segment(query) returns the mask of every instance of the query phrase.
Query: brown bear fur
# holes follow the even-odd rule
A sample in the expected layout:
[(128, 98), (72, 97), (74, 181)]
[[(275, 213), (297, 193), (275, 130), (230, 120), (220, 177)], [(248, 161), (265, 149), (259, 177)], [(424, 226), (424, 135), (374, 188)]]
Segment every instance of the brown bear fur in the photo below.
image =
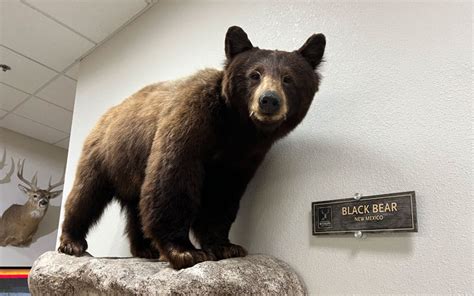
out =
[[(67, 200), (59, 251), (78, 256), (84, 253), (87, 248), (86, 236), (90, 227), (98, 220), (107, 204), (114, 198), (118, 200), (127, 213), (127, 233), (130, 240), (132, 254), (139, 257), (157, 258), (161, 255), (175, 268), (185, 268), (202, 261), (245, 256), (245, 249), (229, 242), (229, 231), (238, 211), (239, 203), (248, 183), (273, 143), (287, 134), (299, 124), (304, 117), (318, 89), (320, 79), (315, 70), (322, 60), (326, 41), (322, 34), (313, 35), (299, 50), (291, 52), (258, 49), (252, 45), (244, 31), (238, 27), (230, 27), (225, 39), (226, 64), (223, 70), (207, 69), (181, 80), (157, 83), (144, 88), (111, 109), (103, 116), (85, 141), (73, 188)], [(276, 113), (270, 115), (260, 112), (259, 98), (269, 89), (281, 98), (281, 106)], [(188, 239), (191, 228), (202, 248), (197, 250)]]

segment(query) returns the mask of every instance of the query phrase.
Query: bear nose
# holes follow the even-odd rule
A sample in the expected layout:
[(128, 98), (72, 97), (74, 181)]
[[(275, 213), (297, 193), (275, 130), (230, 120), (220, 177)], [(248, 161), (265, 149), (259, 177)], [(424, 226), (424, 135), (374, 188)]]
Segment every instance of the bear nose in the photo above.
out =
[(267, 114), (273, 114), (277, 112), (280, 108), (281, 100), (277, 93), (276, 93), (272, 91), (268, 91), (263, 93), (259, 99), (259, 108), (262, 113)]

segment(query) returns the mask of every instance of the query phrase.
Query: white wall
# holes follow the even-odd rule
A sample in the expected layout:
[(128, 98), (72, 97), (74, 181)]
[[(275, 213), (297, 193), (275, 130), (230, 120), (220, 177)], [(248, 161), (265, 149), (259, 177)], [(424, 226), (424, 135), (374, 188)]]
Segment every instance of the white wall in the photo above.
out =
[[(246, 192), (232, 237), (252, 252), (272, 254), (290, 263), (305, 280), (310, 294), (387, 293), (467, 293), (472, 291), (472, 227), (471, 90), (472, 12), (470, 3), (320, 3), (289, 2), (285, 3), (193, 2), (161, 2), (82, 62), (78, 83), (65, 188), (69, 193), (84, 138), (102, 113), (148, 83), (185, 76), (203, 67), (220, 67), (224, 58), (224, 34), (230, 25), (238, 24), (246, 30), (254, 44), (263, 48), (296, 49), (313, 33), (322, 32), (327, 36), (326, 62), (322, 68), (324, 81), (312, 107), (303, 123), (289, 136), (277, 144), (269, 154)], [(349, 197), (354, 193), (375, 194), (417, 190), (419, 232), (414, 234), (372, 235), (364, 241), (349, 236), (312, 237), (311, 231), (310, 205), (312, 201)], [(92, 254), (102, 256), (128, 255), (128, 244), (122, 237), (123, 228), (118, 208), (113, 206), (88, 238)]]
[[(7, 165), (0, 173), (0, 179), (9, 174), (11, 166), (11, 157), (13, 157), (16, 165), (19, 159), (26, 159), (24, 167), (24, 177), (30, 180), (35, 172), (38, 171), (38, 186), (43, 189), (47, 187), (50, 175), (54, 183), (59, 180), (63, 174), (65, 168), (67, 155), (67, 150), (58, 147), (2, 128), (0, 128), (0, 159), (3, 155), (4, 148), (6, 148), (7, 154)], [(0, 266), (31, 266), (34, 260), (40, 255), (47, 251), (54, 250), (59, 220), (61, 200), (61, 195), (56, 198), (51, 200), (49, 207), (45, 216), (41, 222), (30, 246), (26, 247), (14, 247), (12, 246), (0, 247)], [(24, 204), (27, 200), (26, 195), (18, 189), (17, 185), (22, 182), (16, 177), (17, 170), (16, 167), (9, 183), (4, 184), (0, 184), (0, 215), (13, 204)]]

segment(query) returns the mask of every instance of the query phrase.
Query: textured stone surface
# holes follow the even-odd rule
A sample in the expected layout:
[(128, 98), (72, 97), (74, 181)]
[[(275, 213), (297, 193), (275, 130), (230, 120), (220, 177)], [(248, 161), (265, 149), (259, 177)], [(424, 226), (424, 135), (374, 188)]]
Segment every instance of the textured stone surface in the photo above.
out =
[(29, 285), (32, 295), (89, 295), (94, 294), (127, 295), (220, 295), (305, 295), (305, 289), (303, 283), (287, 264), (273, 257), (265, 255), (250, 255), (244, 258), (239, 258), (210, 262), (204, 262), (189, 268), (177, 271), (169, 267), (169, 263), (135, 258), (113, 258), (75, 257), (53, 252), (46, 252), (33, 265), (29, 278)]

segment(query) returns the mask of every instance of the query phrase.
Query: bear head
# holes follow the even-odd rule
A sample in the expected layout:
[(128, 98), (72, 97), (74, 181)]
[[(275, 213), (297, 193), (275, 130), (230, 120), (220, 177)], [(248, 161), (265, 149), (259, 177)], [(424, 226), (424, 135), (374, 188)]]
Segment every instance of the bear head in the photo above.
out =
[(227, 58), (224, 69), (224, 75), (222, 88), (224, 97), (233, 110), (237, 110), (241, 119), (252, 124), (260, 131), (267, 133), (278, 133), (282, 136), (292, 130), (305, 116), (318, 89), (320, 77), (316, 70), (323, 57), (326, 42), (324, 34), (314, 34), (297, 50), (291, 52), (276, 50), (267, 50), (254, 47), (246, 34), (240, 27), (234, 26), (228, 29), (225, 41), (225, 53)]

